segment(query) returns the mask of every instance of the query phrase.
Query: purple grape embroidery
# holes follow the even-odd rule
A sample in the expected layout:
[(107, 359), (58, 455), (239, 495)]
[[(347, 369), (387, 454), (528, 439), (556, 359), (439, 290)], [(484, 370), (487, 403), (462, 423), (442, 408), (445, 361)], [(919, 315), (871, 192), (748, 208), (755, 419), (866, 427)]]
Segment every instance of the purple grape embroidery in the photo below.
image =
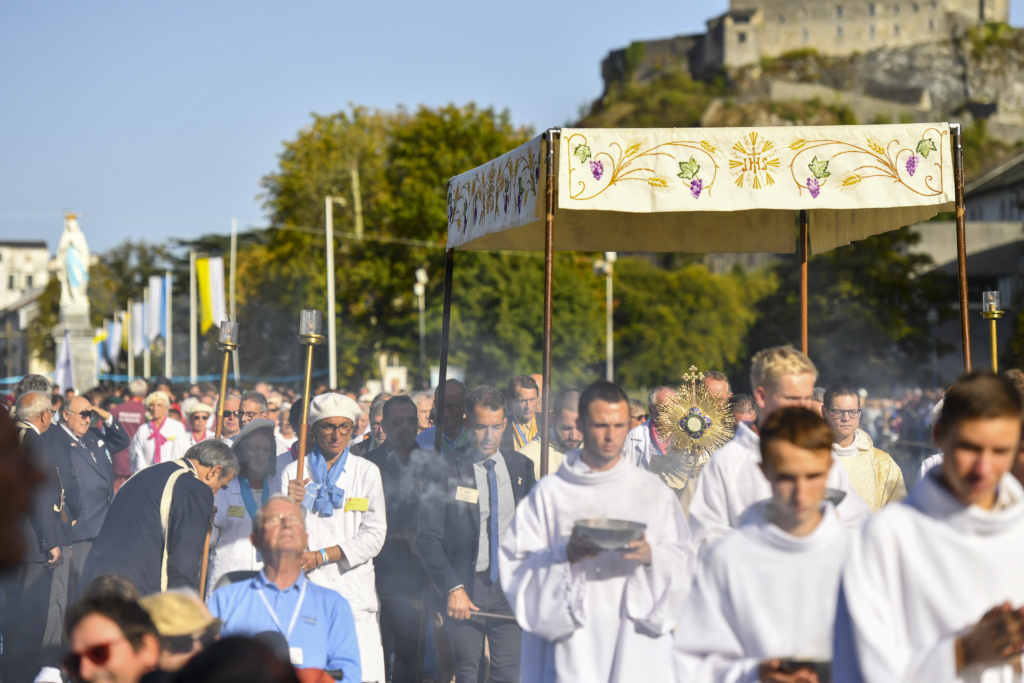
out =
[(696, 178), (690, 182), (690, 188), (692, 196), (696, 199), (699, 197), (703, 188), (703, 183), (702, 179)]
[(594, 178), (596, 181), (600, 181), (603, 174), (603, 164), (601, 161), (591, 160), (590, 163), (590, 168)]
[(917, 167), (919, 163), (919, 157), (915, 154), (908, 158), (906, 164), (906, 168), (907, 172), (911, 177), (915, 174)]
[(820, 193), (820, 187), (818, 179), (814, 177), (807, 178), (807, 186), (812, 198), (817, 198)]

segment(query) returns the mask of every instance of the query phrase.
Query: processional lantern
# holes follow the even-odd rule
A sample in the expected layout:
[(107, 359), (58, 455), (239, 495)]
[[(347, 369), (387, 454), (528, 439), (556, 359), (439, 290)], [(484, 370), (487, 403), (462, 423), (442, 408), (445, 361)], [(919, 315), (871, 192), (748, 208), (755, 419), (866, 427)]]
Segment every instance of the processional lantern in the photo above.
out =
[(307, 347), (305, 369), (302, 410), (302, 420), (298, 436), (299, 448), (297, 471), (297, 477), (298, 481), (303, 481), (304, 458), (306, 451), (308, 424), (308, 419), (314, 347), (327, 341), (323, 334), (323, 313), (319, 310), (302, 310), (300, 314), (299, 327), (299, 342)]
[(217, 346), (224, 352), (219, 397), (219, 406), (216, 424), (215, 436), (218, 440), (222, 437), (227, 378), (231, 354), (239, 348), (239, 323), (227, 320), (223, 320), (220, 324)]
[(998, 372), (998, 355), (997, 332), (996, 321), (1004, 315), (1005, 311), (1001, 310), (1001, 295), (999, 291), (984, 291), (983, 295), (982, 316), (990, 321), (991, 350), (992, 368), (992, 372)]

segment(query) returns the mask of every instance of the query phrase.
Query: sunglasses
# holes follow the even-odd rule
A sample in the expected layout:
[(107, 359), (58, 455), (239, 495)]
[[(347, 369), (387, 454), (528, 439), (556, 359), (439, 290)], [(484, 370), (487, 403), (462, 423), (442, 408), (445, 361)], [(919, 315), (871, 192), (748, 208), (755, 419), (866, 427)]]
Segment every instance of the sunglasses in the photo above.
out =
[(88, 659), (93, 665), (101, 666), (107, 663), (110, 659), (112, 646), (126, 638), (121, 638), (110, 642), (99, 644), (90, 647), (80, 653), (70, 652), (62, 658), (62, 662), (71, 676), (77, 679), (81, 677), (80, 669), (81, 663), (83, 658)]
[(234, 417), (238, 418), (241, 414), (240, 409), (235, 411), (223, 411), (222, 416), (226, 418), (229, 417)]
[(68, 412), (72, 414), (79, 415), (81, 418), (91, 420), (96, 414), (93, 410), (88, 410), (79, 412), (68, 410)]

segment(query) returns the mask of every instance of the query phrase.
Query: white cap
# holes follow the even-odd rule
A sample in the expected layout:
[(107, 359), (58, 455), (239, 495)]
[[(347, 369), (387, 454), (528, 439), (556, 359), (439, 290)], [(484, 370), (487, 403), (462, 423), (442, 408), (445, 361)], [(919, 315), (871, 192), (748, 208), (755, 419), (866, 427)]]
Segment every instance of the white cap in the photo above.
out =
[(362, 411), (358, 404), (350, 398), (341, 394), (333, 393), (325, 393), (313, 398), (310, 403), (308, 419), (308, 424), (312, 425), (323, 419), (334, 417), (344, 417), (349, 419), (355, 424), (360, 418)]

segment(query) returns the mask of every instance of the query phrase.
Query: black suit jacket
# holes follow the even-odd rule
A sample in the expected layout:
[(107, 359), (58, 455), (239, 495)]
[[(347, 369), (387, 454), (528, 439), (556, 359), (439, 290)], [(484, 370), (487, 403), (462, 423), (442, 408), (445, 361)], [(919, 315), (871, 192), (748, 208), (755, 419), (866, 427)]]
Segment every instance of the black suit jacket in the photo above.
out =
[[(473, 584), (479, 541), (480, 513), (479, 504), (457, 501), (455, 497), (458, 486), (476, 490), (477, 484), (472, 458), (463, 449), (437, 457), (430, 463), (419, 508), (417, 536), (417, 545), (422, 563), (440, 596), (445, 596), (457, 586), (464, 585), (469, 591)], [(519, 452), (501, 450), (510, 476), (514, 498), (517, 505), (530, 491), (536, 482), (533, 463)]]
[[(164, 488), (172, 474), (182, 467), (179, 463), (192, 464), (188, 461), (171, 461), (157, 464), (140, 471), (127, 480), (118, 491), (100, 532), (86, 560), (79, 586), (83, 589), (91, 579), (106, 573), (120, 574), (133, 582), (142, 596), (161, 591), (161, 570), (165, 545), (161, 526), (160, 507)], [(175, 480), (171, 502), (167, 548), (168, 554), (168, 588), (187, 587), (198, 591), (200, 567), (206, 535), (212, 517), (214, 496), (211, 488), (189, 471)]]
[(36, 432), (30, 424), (19, 420), (17, 425), (22, 435), (22, 445), (30, 460), (41, 472), (45, 473), (45, 480), (33, 493), (33, 498), (28, 517), (22, 526), (22, 532), (25, 539), (25, 562), (41, 563), (49, 561), (49, 551), (53, 548), (69, 544), (70, 522), (62, 522), (60, 510), (61, 500), (61, 489), (56, 467), (51, 464), (47, 451), (47, 442), (43, 435)]
[(423, 488), (426, 469), (435, 457), (432, 451), (414, 448), (407, 463), (403, 464), (397, 455), (389, 457), (387, 447), (383, 445), (363, 455), (380, 469), (385, 501), (387, 528), (386, 538), (381, 551), (374, 559), (375, 575), (378, 595), (383, 599), (391, 597), (401, 597), (421, 600), (424, 581), (424, 569), (416, 553), (417, 520), (419, 503)]
[(121, 450), (129, 445), (130, 441), (124, 429), (115, 418), (110, 426), (104, 425), (103, 431), (96, 427), (90, 429), (80, 440), (75, 440), (61, 425), (54, 425), (46, 431), (48, 436), (52, 433), (52, 451), (62, 450), (73, 465), (76, 472), (80, 504), (76, 522), (71, 532), (71, 542), (89, 541), (97, 537), (107, 514), (114, 494), (112, 462), (111, 454)]

